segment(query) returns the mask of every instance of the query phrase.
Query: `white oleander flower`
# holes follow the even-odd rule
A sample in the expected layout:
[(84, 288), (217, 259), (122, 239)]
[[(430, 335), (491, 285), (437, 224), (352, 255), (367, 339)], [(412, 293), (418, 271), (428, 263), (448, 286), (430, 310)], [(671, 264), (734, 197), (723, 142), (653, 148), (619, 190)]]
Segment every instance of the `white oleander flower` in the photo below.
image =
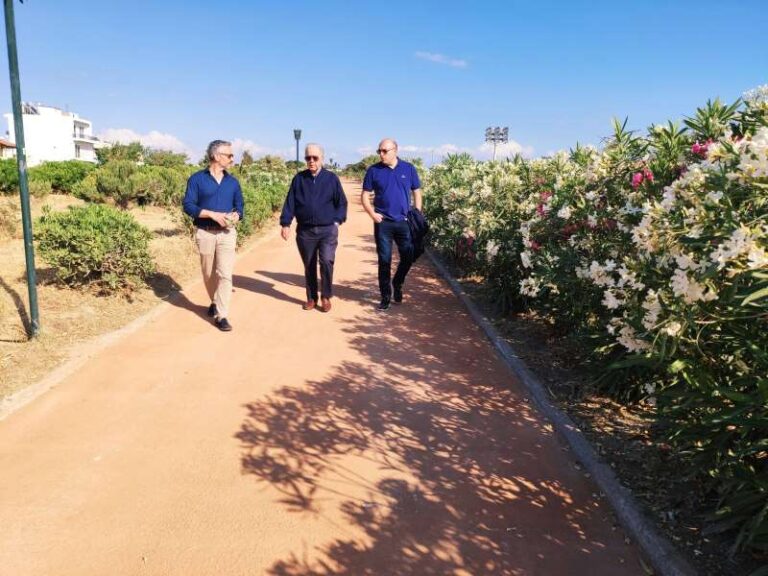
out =
[(663, 332), (673, 337), (677, 336), (682, 330), (682, 324), (678, 322), (674, 321), (664, 325)]
[(495, 258), (499, 251), (500, 246), (493, 240), (489, 240), (486, 245), (486, 258), (489, 263)]
[(661, 305), (657, 293), (650, 289), (649, 291), (642, 305), (642, 306), (646, 311), (642, 322), (644, 327), (648, 330), (652, 329), (657, 325), (659, 317), (662, 311)]
[(602, 303), (605, 307), (611, 310), (619, 308), (620, 306), (624, 304), (624, 301), (617, 298), (615, 292), (609, 289), (604, 291), (604, 297)]
[(540, 281), (533, 277), (523, 279), (520, 283), (520, 293), (532, 297), (536, 297), (540, 290)]
[(682, 297), (685, 303), (690, 304), (700, 301), (709, 301), (717, 298), (716, 294), (694, 279), (689, 278), (688, 274), (684, 270), (676, 269), (673, 275), (671, 283), (672, 290), (675, 295)]
[(630, 352), (641, 352), (650, 348), (649, 344), (641, 339), (637, 338), (635, 330), (630, 326), (625, 325), (621, 329), (617, 338), (617, 341), (622, 345)]

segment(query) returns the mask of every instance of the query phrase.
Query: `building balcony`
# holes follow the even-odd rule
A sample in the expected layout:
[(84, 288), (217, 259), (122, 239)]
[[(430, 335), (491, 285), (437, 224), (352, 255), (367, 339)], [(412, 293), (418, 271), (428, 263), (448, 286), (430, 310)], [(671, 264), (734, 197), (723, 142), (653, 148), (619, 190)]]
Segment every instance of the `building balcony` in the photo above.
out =
[(99, 142), (98, 138), (92, 135), (87, 134), (83, 134), (73, 133), (73, 140), (82, 142), (86, 142), (90, 143)]

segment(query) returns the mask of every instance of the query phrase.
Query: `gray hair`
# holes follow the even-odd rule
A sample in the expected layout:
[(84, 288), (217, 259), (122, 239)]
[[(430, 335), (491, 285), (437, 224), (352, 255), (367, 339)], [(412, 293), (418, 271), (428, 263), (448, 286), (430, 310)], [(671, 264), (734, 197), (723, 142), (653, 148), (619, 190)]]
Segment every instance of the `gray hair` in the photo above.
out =
[(318, 148), (320, 151), (320, 157), (321, 155), (324, 159), (324, 150), (322, 146), (316, 143), (307, 143), (305, 147), (305, 155), (306, 155), (309, 148), (312, 147)]
[(209, 143), (206, 152), (206, 157), (209, 161), (213, 161), (215, 155), (220, 147), (225, 146), (231, 146), (231, 142), (222, 140), (214, 140)]

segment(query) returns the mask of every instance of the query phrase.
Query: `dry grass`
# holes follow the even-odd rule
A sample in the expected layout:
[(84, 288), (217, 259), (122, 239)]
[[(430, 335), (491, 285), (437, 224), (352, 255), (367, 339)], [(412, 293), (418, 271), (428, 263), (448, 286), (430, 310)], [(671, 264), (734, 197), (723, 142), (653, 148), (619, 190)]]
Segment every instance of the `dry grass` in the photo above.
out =
[[(194, 245), (181, 229), (168, 210), (155, 207), (131, 209), (136, 219), (155, 233), (150, 247), (157, 266), (157, 273), (151, 282), (151, 286), (136, 293), (130, 300), (121, 296), (105, 297), (96, 295), (86, 290), (76, 290), (58, 287), (50, 282), (51, 272), (40, 259), (35, 259), (38, 278), (38, 298), (42, 330), (39, 338), (29, 341), (26, 334), (28, 299), (25, 271), (25, 257), (20, 225), (14, 238), (0, 238), (0, 399), (37, 381), (70, 355), (74, 347), (96, 336), (118, 329), (149, 310), (174, 291), (196, 276), (198, 263)], [(81, 202), (69, 196), (51, 195), (43, 199), (32, 198), (33, 218), (39, 216), (45, 204), (58, 211)], [(10, 206), (18, 213), (18, 197), (0, 197), (0, 208)]]

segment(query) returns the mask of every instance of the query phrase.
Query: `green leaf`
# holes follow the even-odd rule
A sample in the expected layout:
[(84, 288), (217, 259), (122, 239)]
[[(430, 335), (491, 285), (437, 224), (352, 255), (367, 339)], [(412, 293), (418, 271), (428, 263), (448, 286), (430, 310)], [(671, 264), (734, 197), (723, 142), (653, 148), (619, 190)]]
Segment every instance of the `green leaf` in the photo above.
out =
[(761, 298), (768, 296), (768, 287), (760, 289), (754, 292), (748, 296), (742, 301), (742, 305), (745, 306), (750, 303)]

